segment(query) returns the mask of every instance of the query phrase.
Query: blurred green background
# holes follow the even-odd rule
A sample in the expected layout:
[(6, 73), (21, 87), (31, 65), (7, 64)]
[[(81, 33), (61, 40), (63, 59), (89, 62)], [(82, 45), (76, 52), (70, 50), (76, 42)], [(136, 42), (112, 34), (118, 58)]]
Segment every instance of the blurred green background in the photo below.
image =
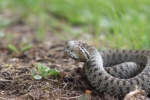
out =
[[(106, 47), (118, 49), (149, 49), (150, 47), (150, 0), (0, 0), (0, 12), (6, 12), (10, 13), (16, 17), (9, 19), (0, 19), (1, 21), (0, 28), (4, 28), (6, 27), (15, 20), (32, 27), (35, 29), (35, 33), (39, 38), (44, 39), (45, 32), (50, 32), (57, 35), (61, 40), (76, 39), (82, 38), (82, 36), (84, 40), (85, 38), (94, 44), (100, 47), (98, 48)], [(87, 37), (91, 37), (90, 39)]]

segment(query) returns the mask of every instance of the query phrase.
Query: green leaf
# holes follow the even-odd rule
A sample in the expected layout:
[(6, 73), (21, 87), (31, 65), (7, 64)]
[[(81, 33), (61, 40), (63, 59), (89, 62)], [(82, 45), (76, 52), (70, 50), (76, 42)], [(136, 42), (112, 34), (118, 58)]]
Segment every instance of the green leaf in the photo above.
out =
[(48, 72), (49, 75), (56, 75), (54, 76), (59, 75), (59, 72), (58, 71), (54, 69), (50, 69)]
[(36, 67), (38, 68), (38, 73), (43, 77), (47, 77), (48, 75), (48, 71), (46, 71), (47, 68), (48, 67), (40, 63), (36, 63)]
[(21, 50), (21, 52), (23, 52), (28, 50), (33, 47), (32, 46), (31, 44), (24, 46)]
[(46, 67), (45, 69), (45, 66), (39, 63), (36, 63), (36, 67), (38, 68), (38, 72), (41, 73), (44, 71), (45, 71)]
[(12, 44), (8, 44), (8, 48), (14, 52), (16, 52), (16, 53), (20, 51), (13, 45)]
[(34, 78), (35, 79), (39, 80), (42, 79), (42, 76), (38, 75), (35, 75)]
[(54, 69), (50, 69), (50, 68), (40, 63), (36, 63), (36, 67), (38, 68), (38, 73), (43, 77), (47, 77), (49, 75), (56, 75), (54, 76), (59, 75), (59, 72), (58, 71)]

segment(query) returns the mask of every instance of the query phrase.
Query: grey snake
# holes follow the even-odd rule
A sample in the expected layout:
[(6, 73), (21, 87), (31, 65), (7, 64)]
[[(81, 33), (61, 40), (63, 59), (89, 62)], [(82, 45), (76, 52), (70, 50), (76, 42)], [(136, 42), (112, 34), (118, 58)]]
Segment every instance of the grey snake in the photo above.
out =
[(70, 56), (71, 58), (84, 62), (84, 71), (89, 81), (94, 87), (101, 92), (105, 92), (111, 95), (119, 96), (121, 97), (126, 95), (129, 91), (133, 90), (136, 85), (146, 91), (146, 93), (150, 93), (150, 51), (146, 50), (109, 50), (98, 52), (98, 50), (92, 46), (88, 45), (88, 44), (77, 41), (69, 41), (66, 45), (64, 50), (66, 54)]

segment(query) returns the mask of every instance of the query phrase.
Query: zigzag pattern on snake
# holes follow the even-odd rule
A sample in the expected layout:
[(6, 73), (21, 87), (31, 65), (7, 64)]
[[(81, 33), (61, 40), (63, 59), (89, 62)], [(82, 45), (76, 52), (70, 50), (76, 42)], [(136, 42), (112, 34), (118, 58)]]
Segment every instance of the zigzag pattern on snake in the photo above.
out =
[(144, 90), (148, 93), (150, 93), (150, 51), (142, 50), (111, 50), (103, 51), (99, 53), (95, 48), (85, 43), (80, 42), (76, 41), (69, 41), (65, 47), (64, 52), (72, 58), (81, 61), (85, 63), (84, 66), (84, 70), (87, 77), (90, 82), (94, 87), (101, 92), (105, 92), (111, 95), (120, 96), (125, 96), (129, 91), (133, 90), (135, 85), (136, 85)]

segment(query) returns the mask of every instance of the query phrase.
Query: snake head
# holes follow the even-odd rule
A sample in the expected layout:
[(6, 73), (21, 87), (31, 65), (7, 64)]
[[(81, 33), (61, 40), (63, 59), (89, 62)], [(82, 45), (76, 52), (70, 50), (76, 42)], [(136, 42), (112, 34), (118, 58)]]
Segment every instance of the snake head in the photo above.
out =
[(89, 58), (89, 56), (90, 58), (89, 53), (80, 42), (76, 41), (69, 41), (66, 45), (64, 49), (64, 52), (70, 57), (76, 60), (83, 61), (81, 62), (86, 62)]

